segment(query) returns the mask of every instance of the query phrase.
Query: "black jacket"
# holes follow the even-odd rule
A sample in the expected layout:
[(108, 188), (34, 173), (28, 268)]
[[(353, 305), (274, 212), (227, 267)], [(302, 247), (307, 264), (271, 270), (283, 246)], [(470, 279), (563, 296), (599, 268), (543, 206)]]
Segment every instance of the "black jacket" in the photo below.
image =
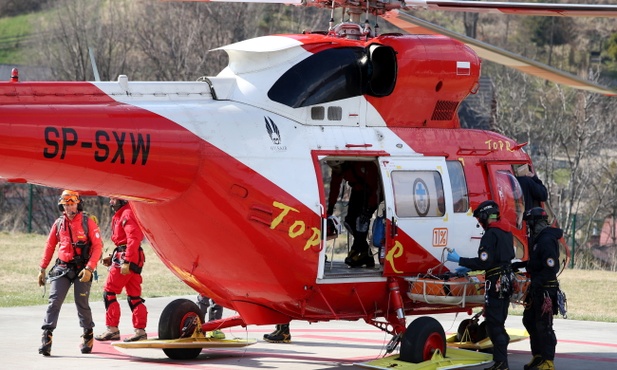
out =
[(525, 211), (526, 211), (534, 207), (539, 207), (541, 206), (540, 202), (545, 202), (548, 198), (548, 193), (546, 188), (538, 177), (535, 175), (532, 177), (526, 176), (522, 176), (516, 177), (521, 187), (523, 195), (525, 206)]
[(509, 268), (511, 261), (515, 257), (513, 241), (513, 237), (509, 225), (500, 220), (489, 224), (487, 229), (481, 239), (478, 251), (478, 257), (470, 258), (461, 257), (459, 261), (459, 265), (470, 268), (472, 270), (483, 270), (487, 271), (497, 267)]
[(556, 285), (557, 274), (560, 268), (559, 263), (559, 240), (563, 235), (563, 230), (558, 228), (547, 227), (538, 234), (534, 240), (530, 243), (529, 258), (526, 265), (527, 272), (530, 274), (532, 287), (549, 286)]

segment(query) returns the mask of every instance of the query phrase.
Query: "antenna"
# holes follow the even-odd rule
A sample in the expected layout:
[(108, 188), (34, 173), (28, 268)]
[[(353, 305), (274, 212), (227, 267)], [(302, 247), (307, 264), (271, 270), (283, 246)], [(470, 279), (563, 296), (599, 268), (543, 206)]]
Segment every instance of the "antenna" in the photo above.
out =
[(88, 49), (91, 63), (93, 70), (95, 81), (101, 81), (100, 78), (94, 55), (94, 48), (93, 50), (90, 46)]

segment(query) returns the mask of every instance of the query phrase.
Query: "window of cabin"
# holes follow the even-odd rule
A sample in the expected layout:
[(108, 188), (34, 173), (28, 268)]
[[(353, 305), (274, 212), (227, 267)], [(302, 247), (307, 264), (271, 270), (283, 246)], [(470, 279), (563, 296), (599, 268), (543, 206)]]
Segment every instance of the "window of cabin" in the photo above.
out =
[(466, 213), (469, 208), (469, 200), (466, 182), (462, 164), (459, 160), (454, 160), (450, 161), (446, 161), (452, 190), (454, 213)]
[(493, 189), (493, 195), (496, 199), (500, 199), (500, 213), (502, 218), (515, 221), (515, 227), (521, 229), (523, 225), (524, 203), (522, 190), (518, 181), (514, 175), (510, 171), (502, 170), (497, 170), (493, 176), (495, 189)]
[(398, 217), (442, 217), (445, 212), (445, 204), (442, 177), (438, 171), (393, 171), (391, 175), (393, 187), (395, 207), (395, 211)]

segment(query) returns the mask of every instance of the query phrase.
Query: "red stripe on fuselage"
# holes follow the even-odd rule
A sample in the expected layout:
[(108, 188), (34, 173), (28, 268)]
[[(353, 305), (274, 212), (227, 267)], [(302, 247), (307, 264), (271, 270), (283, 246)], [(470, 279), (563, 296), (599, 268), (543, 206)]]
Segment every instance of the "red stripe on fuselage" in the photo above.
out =
[(79, 82), (38, 83), (0, 83), (0, 159), (3, 163), (0, 176), (8, 178), (23, 178), (32, 183), (44, 184), (48, 186), (96, 191), (100, 194), (123, 194), (151, 200), (173, 199), (189, 186), (197, 170), (200, 160), (201, 140), (183, 127), (161, 116), (137, 107), (117, 102), (92, 84)]

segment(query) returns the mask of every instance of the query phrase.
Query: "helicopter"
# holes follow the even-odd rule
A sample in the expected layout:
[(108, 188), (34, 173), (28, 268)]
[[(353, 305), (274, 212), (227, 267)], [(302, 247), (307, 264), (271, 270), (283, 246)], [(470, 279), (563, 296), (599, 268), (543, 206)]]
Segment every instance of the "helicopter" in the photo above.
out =
[[(91, 195), (127, 198), (152, 248), (169, 269), (194, 290), (239, 314), (222, 320), (201, 323), (198, 306), (187, 300), (174, 301), (163, 311), (159, 323), (159, 339), (173, 341), (228, 327), (287, 323), (293, 321), (362, 320), (392, 335), (389, 352), (400, 346), (401, 358), (412, 363), (429, 360), (435, 351), (447, 353), (444, 330), (431, 313), (468, 312), (483, 305), (483, 298), (433, 295), (429, 300), (417, 292), (418, 276), (452, 275), (457, 265), (444, 260), (444, 250), (455, 248), (462, 255), (475, 256), (482, 233), (472, 212), (483, 200), (492, 199), (500, 205), (501, 217), (513, 227), (515, 257), (524, 261), (528, 256), (526, 231), (522, 219), (524, 204), (515, 173), (519, 166), (534, 166), (524, 144), (494, 132), (461, 128), (456, 112), (462, 101), (478, 89), (482, 58), (495, 58), (562, 84), (602, 94), (615, 95), (613, 90), (488, 47), (467, 37), (437, 34), (443, 31), (407, 14), (405, 10), (420, 9), (510, 13), (524, 15), (617, 16), (616, 5), (529, 4), (464, 1), (408, 1), (290, 0), (282, 3), (345, 10), (351, 20), (329, 26), (327, 31), (257, 37), (217, 48), (229, 54), (229, 63), (219, 74), (194, 81), (157, 82), (131, 81), (124, 74), (109, 82), (20, 82), (17, 70), (8, 82), (0, 82), (0, 176), (10, 181), (73, 189)], [(335, 250), (349, 251), (353, 238), (342, 226), (328, 232), (335, 219), (326, 213), (333, 167), (342, 162), (374, 165), (377, 169), (378, 193), (384, 229), (374, 267), (349, 268)], [(414, 34), (378, 34), (374, 28), (359, 21), (363, 14), (379, 15)], [(166, 356), (177, 359), (195, 358), (208, 343), (185, 345), (161, 344)], [(335, 216), (342, 219), (349, 202), (349, 188), (343, 188), (335, 206)], [(561, 265), (565, 266), (569, 251), (562, 242)], [(423, 317), (407, 325), (407, 316)], [(443, 289), (447, 284), (440, 280), (434, 282)]]

